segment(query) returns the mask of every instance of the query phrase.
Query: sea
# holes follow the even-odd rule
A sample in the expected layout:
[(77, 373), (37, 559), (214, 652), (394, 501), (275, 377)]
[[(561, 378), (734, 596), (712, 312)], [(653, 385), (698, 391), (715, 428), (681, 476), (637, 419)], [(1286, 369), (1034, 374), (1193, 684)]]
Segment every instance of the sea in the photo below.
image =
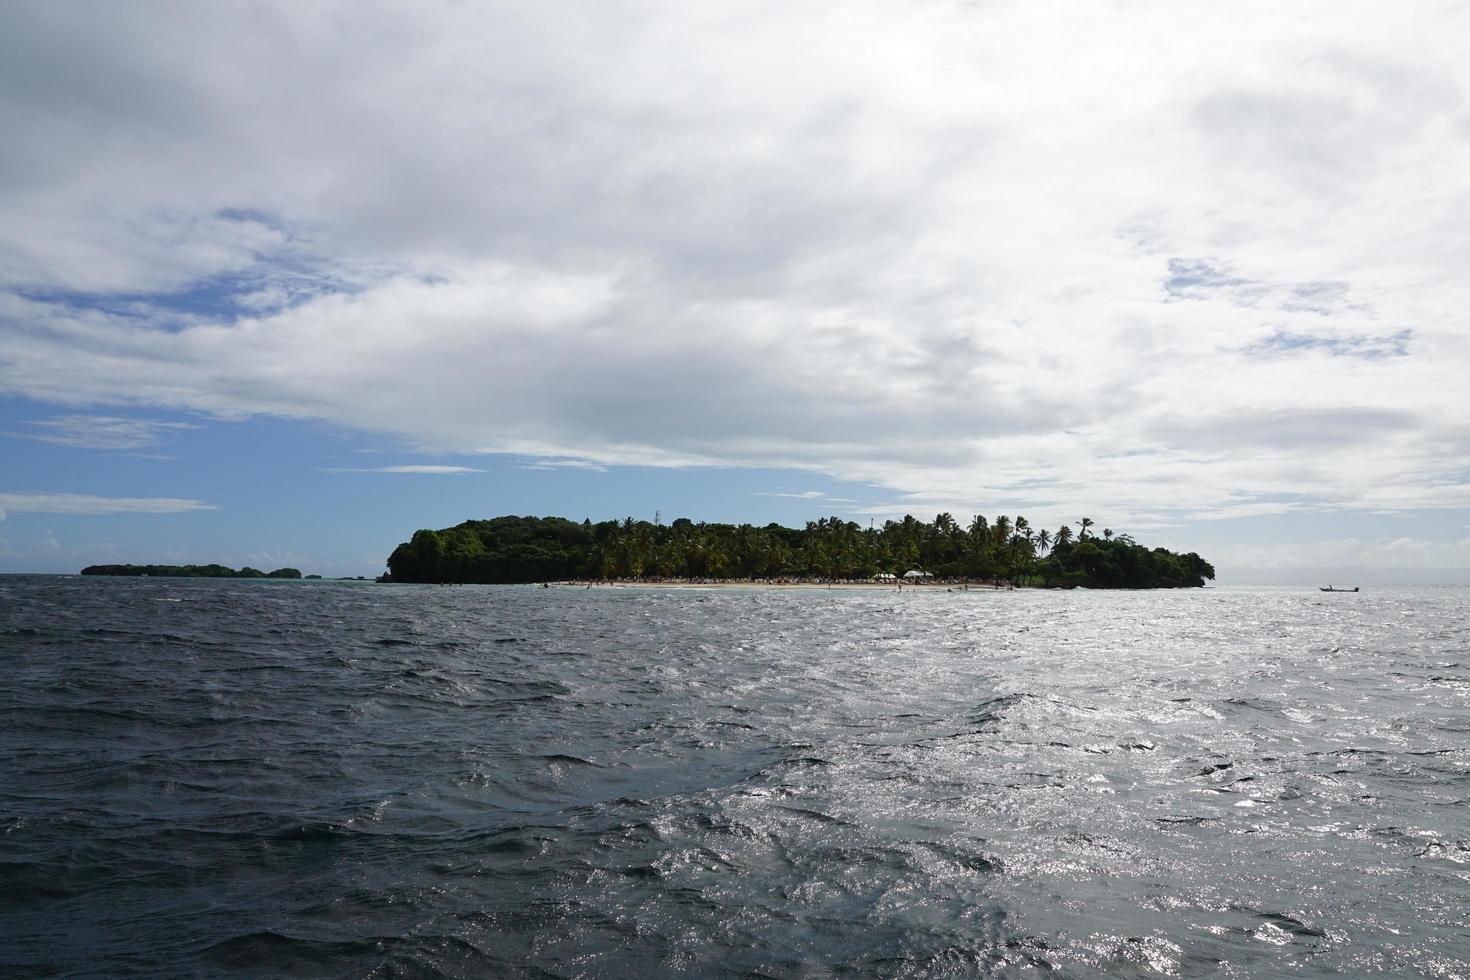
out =
[(1337, 595), (1299, 587), (1134, 592), (385, 586), (368, 583), (0, 576), (0, 975), (8, 977), (1470, 977), (1470, 589), (1384, 588)]

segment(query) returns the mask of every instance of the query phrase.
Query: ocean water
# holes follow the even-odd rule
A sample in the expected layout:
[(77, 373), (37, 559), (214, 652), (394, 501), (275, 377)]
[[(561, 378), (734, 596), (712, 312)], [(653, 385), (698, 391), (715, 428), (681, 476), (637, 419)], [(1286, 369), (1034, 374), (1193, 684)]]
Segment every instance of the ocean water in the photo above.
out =
[(1304, 589), (1213, 589), (1182, 592), (709, 591), (402, 586), (338, 583), (0, 577), (0, 976), (1070, 977), (1470, 977), (1470, 591), (1425, 589), (1330, 595)]

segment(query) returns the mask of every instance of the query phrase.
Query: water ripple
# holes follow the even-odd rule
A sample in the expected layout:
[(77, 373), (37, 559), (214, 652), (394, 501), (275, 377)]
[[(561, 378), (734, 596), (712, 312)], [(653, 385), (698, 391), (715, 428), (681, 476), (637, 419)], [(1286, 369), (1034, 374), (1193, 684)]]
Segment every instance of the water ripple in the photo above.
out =
[(888, 593), (377, 587), (370, 584), (3, 577), (0, 592), (0, 972), (17, 975), (660, 976), (1470, 976), (1470, 839), (1464, 815), (1470, 792), (1470, 595), (1463, 590), (1386, 590), (1326, 600), (1315, 592), (1235, 588), (1173, 593)]

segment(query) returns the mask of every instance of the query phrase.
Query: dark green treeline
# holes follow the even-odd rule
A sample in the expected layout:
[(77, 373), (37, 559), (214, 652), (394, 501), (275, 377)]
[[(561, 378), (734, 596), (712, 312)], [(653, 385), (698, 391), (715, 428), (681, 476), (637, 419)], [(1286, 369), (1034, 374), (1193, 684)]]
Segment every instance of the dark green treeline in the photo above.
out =
[(303, 574), (297, 569), (288, 567), (266, 572), (247, 566), (238, 570), (218, 564), (196, 565), (146, 565), (113, 564), (88, 566), (80, 571), (82, 575), (138, 577), (270, 578), (281, 579), (301, 579)]
[(465, 522), (449, 529), (419, 531), (392, 552), (384, 581), (434, 583), (527, 583), (574, 579), (700, 578), (717, 579), (767, 579), (780, 578), (869, 579), (881, 573), (900, 575), (917, 568), (942, 578), (1002, 581), (1049, 587), (1132, 588), (1200, 587), (1216, 573), (1200, 556), (1146, 548), (1108, 529), (1095, 533), (1090, 518), (1054, 531), (1033, 529), (1024, 517), (975, 518), (966, 528), (945, 513), (928, 524), (910, 517), (869, 528), (833, 517), (807, 523), (806, 528), (699, 523), (680, 518), (668, 526), (633, 520), (579, 523), (566, 519), (507, 516)]

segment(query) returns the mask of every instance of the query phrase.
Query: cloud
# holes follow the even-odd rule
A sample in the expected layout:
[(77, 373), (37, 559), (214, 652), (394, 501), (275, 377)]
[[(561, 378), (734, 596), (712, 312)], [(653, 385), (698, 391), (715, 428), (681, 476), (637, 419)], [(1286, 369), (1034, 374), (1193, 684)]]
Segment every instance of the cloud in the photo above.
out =
[(1393, 509), (1466, 506), (1468, 325), (1469, 66), (1439, 39), (1470, 31), (1466, 7), (1428, 3), (1385, 15), (1377, 4), (1205, 10), (1171, 4), (849, 3), (838, 17), (817, 6), (589, 4), (574, 16), (526, 5), (441, 5), (404, 17), (392, 7), (13, 5), (0, 14), (0, 81), (11, 148), (0, 165), (0, 392), (51, 403), (322, 420), (429, 452), (501, 452), (557, 464), (797, 467), (887, 489), (896, 504), (1025, 511), (1049, 522), (1087, 512), (1125, 527), (1255, 511), (1290, 493), (1298, 509)]
[(394, 465), (372, 468), (329, 468), (326, 472), (341, 473), (376, 473), (399, 474), (446, 475), (485, 472), (480, 469), (470, 467), (447, 465), (409, 464), (407, 465)]
[(213, 505), (192, 499), (107, 497), (70, 493), (30, 492), (0, 492), (0, 508), (11, 513), (40, 513), (82, 515), (137, 513), (178, 513), (215, 509)]
[(786, 498), (844, 504), (854, 504), (859, 503), (855, 499), (829, 495), (826, 491), (814, 491), (790, 492), (762, 491), (753, 492), (755, 496)]
[(0, 433), (15, 438), (23, 438), (73, 448), (84, 448), (110, 450), (127, 450), (156, 445), (169, 435), (182, 430), (197, 429), (198, 425), (186, 423), (92, 415), (75, 414), (24, 423), (36, 428), (34, 432), (16, 431)]
[(1337, 336), (1279, 331), (1271, 336), (1255, 342), (1246, 349), (1248, 353), (1265, 355), (1290, 353), (1296, 351), (1321, 350), (1336, 356), (1350, 356), (1370, 359), (1395, 356), (1407, 356), (1413, 331), (1406, 329), (1383, 335), (1357, 335)]
[(1157, 431), (1163, 439), (1205, 450), (1249, 450), (1253, 448), (1298, 452), (1330, 447), (1337, 448), (1379, 443), (1392, 436), (1417, 429), (1421, 421), (1408, 412), (1383, 409), (1294, 409), (1267, 411), (1244, 411), (1227, 419), (1211, 417), (1202, 420), (1181, 418), (1161, 421)]
[(551, 471), (565, 469), (583, 470), (593, 472), (605, 472), (607, 467), (589, 460), (573, 459), (560, 459), (552, 457), (538, 459), (534, 462), (523, 465), (519, 468), (530, 470)]
[(1218, 565), (1259, 570), (1324, 567), (1381, 569), (1470, 568), (1470, 537), (1449, 541), (1436, 541), (1410, 536), (1384, 536), (1373, 539), (1344, 538), (1297, 542), (1284, 542), (1264, 544), (1229, 544), (1212, 549), (1212, 558)]

